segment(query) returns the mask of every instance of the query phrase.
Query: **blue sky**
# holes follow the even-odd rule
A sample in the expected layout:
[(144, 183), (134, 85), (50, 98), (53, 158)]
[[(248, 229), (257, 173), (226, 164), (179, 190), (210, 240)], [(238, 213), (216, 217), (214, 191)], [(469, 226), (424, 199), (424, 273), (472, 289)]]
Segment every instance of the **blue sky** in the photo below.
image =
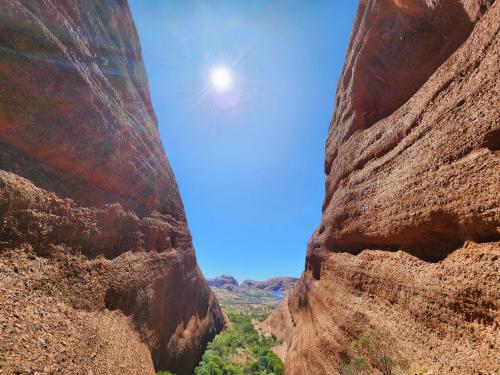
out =
[[(225, 1), (209, 0), (129, 0), (141, 42), (154, 108), (158, 118), (161, 137), (180, 189), (200, 266), (206, 277), (232, 273), (240, 281), (246, 278), (265, 279), (275, 276), (299, 276), (303, 269), (307, 242), (320, 219), (325, 177), (323, 172), (324, 150), (327, 130), (334, 103), (336, 83), (342, 68), (357, 2), (353, 0), (280, 0)], [(221, 65), (231, 73), (231, 86), (224, 91), (217, 90), (211, 81), (211, 71)]]

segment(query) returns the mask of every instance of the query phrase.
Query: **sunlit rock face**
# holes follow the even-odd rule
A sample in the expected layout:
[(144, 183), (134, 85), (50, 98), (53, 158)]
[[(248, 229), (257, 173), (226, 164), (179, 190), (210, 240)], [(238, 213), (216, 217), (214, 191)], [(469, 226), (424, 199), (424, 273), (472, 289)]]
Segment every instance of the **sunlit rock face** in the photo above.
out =
[[(6, 0), (2, 4), (0, 16), (0, 250), (2, 276), (0, 285), (10, 293), (0, 308), (4, 343), (0, 347), (3, 371), (41, 371), (45, 366), (57, 373), (152, 374), (153, 368), (168, 369), (178, 374), (190, 374), (199, 359), (208, 340), (222, 328), (224, 320), (215, 300), (198, 268), (177, 185), (161, 145), (136, 32), (127, 3), (123, 0), (45, 1)], [(64, 351), (49, 342), (59, 338), (73, 354), (63, 361)]]
[(389, 328), (397, 339), (402, 353), (417, 368), (426, 368), (437, 373), (470, 374), (480, 371), (495, 372), (499, 363), (498, 348), (500, 341), (498, 312), (500, 270), (498, 265), (500, 212), (498, 208), (500, 157), (498, 152), (500, 137), (498, 50), (499, 46), (500, 3), (491, 1), (471, 1), (367, 0), (360, 2), (343, 72), (338, 83), (335, 111), (330, 126), (326, 148), (326, 194), (321, 222), (308, 244), (305, 273), (286, 302), (266, 322), (267, 329), (284, 341), (280, 353), (284, 357), (287, 374), (335, 374), (349, 357), (348, 349), (351, 342), (368, 328)]
[[(334, 248), (354, 252), (370, 247), (404, 249), (424, 259), (438, 260), (468, 240), (497, 239), (498, 214), (495, 210), (498, 179), (493, 172), (498, 165), (494, 138), (498, 138), (498, 111), (494, 96), (497, 72), (487, 65), (489, 56), (469, 38), (471, 31), (488, 7), (489, 1), (432, 1), (361, 1), (344, 68), (338, 84), (335, 110), (330, 127), (326, 149), (326, 166), (327, 179), (322, 221), (311, 247)], [(477, 31), (486, 47), (490, 51), (488, 33)]]

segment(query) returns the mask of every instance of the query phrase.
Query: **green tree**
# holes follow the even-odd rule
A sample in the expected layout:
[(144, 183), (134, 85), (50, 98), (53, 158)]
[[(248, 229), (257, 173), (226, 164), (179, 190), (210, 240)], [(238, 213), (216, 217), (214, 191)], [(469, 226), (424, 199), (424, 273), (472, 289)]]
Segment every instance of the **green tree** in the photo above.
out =
[(209, 343), (200, 363), (195, 370), (195, 375), (281, 375), (283, 372), (283, 365), (280, 359), (272, 352), (272, 348), (276, 343), (274, 339), (262, 337), (256, 330), (253, 325), (249, 315), (229, 311), (227, 313), (228, 317), (231, 322), (231, 327), (227, 330), (216, 336), (213, 341)]

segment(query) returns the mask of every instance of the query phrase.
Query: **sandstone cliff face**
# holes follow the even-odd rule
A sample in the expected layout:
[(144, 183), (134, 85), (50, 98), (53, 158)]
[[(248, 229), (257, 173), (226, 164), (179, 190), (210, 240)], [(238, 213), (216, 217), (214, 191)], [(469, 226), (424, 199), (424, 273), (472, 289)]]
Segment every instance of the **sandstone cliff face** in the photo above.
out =
[(0, 17), (0, 284), (3, 299), (0, 309), (0, 373), (31, 373), (35, 371), (66, 374), (152, 374), (155, 369), (168, 369), (178, 374), (190, 374), (201, 355), (205, 345), (225, 324), (216, 301), (198, 268), (190, 235), (177, 186), (160, 141), (135, 28), (125, 0), (39, 1), (8, 0), (3, 2)]
[(335, 374), (346, 359), (350, 342), (369, 328), (388, 328), (396, 337), (402, 352), (413, 364), (441, 373), (467, 374), (498, 371), (500, 335), (498, 329), (498, 284), (500, 280), (498, 230), (500, 222), (499, 197), (500, 143), (498, 50), (499, 46), (500, 4), (493, 1), (367, 0), (360, 3), (343, 73), (338, 84), (335, 109), (328, 136), (325, 167), (327, 178), (322, 221), (309, 242), (304, 274), (289, 298), (266, 322), (264, 329), (277, 335), (283, 342), (280, 354), (285, 358), (286, 374)]

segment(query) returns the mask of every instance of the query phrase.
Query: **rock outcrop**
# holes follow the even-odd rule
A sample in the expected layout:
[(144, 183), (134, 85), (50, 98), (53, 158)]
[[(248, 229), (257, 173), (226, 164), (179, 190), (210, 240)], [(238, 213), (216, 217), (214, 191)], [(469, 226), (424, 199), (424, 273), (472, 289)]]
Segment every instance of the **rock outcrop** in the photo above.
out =
[(0, 373), (109, 374), (153, 374), (155, 369), (167, 369), (179, 374), (190, 374), (201, 356), (206, 344), (224, 325), (224, 319), (217, 303), (198, 267), (178, 188), (162, 147), (152, 107), (138, 39), (126, 0), (40, 1), (7, 0), (3, 2), (0, 21), (0, 287), (2, 298), (0, 309)]
[(295, 289), (265, 323), (263, 329), (276, 335), (283, 342), (280, 352), (285, 361), (286, 374), (336, 374), (349, 357), (349, 344), (368, 329), (388, 328), (396, 338), (401, 352), (415, 368), (427, 368), (433, 373), (468, 374), (498, 372), (500, 336), (499, 332), (500, 233), (499, 187), (500, 153), (499, 73), (498, 66), (500, 3), (486, 0), (461, 1), (429, 0), (361, 0), (343, 72), (338, 83), (336, 105), (327, 140), (325, 170), (327, 178), (322, 220), (308, 244), (305, 271)]
[(238, 282), (233, 276), (227, 275), (223, 275), (213, 278), (208, 278), (207, 281), (209, 286), (214, 287), (220, 288), (223, 287), (229, 287), (233, 288), (235, 287), (239, 287), (239, 283)]

